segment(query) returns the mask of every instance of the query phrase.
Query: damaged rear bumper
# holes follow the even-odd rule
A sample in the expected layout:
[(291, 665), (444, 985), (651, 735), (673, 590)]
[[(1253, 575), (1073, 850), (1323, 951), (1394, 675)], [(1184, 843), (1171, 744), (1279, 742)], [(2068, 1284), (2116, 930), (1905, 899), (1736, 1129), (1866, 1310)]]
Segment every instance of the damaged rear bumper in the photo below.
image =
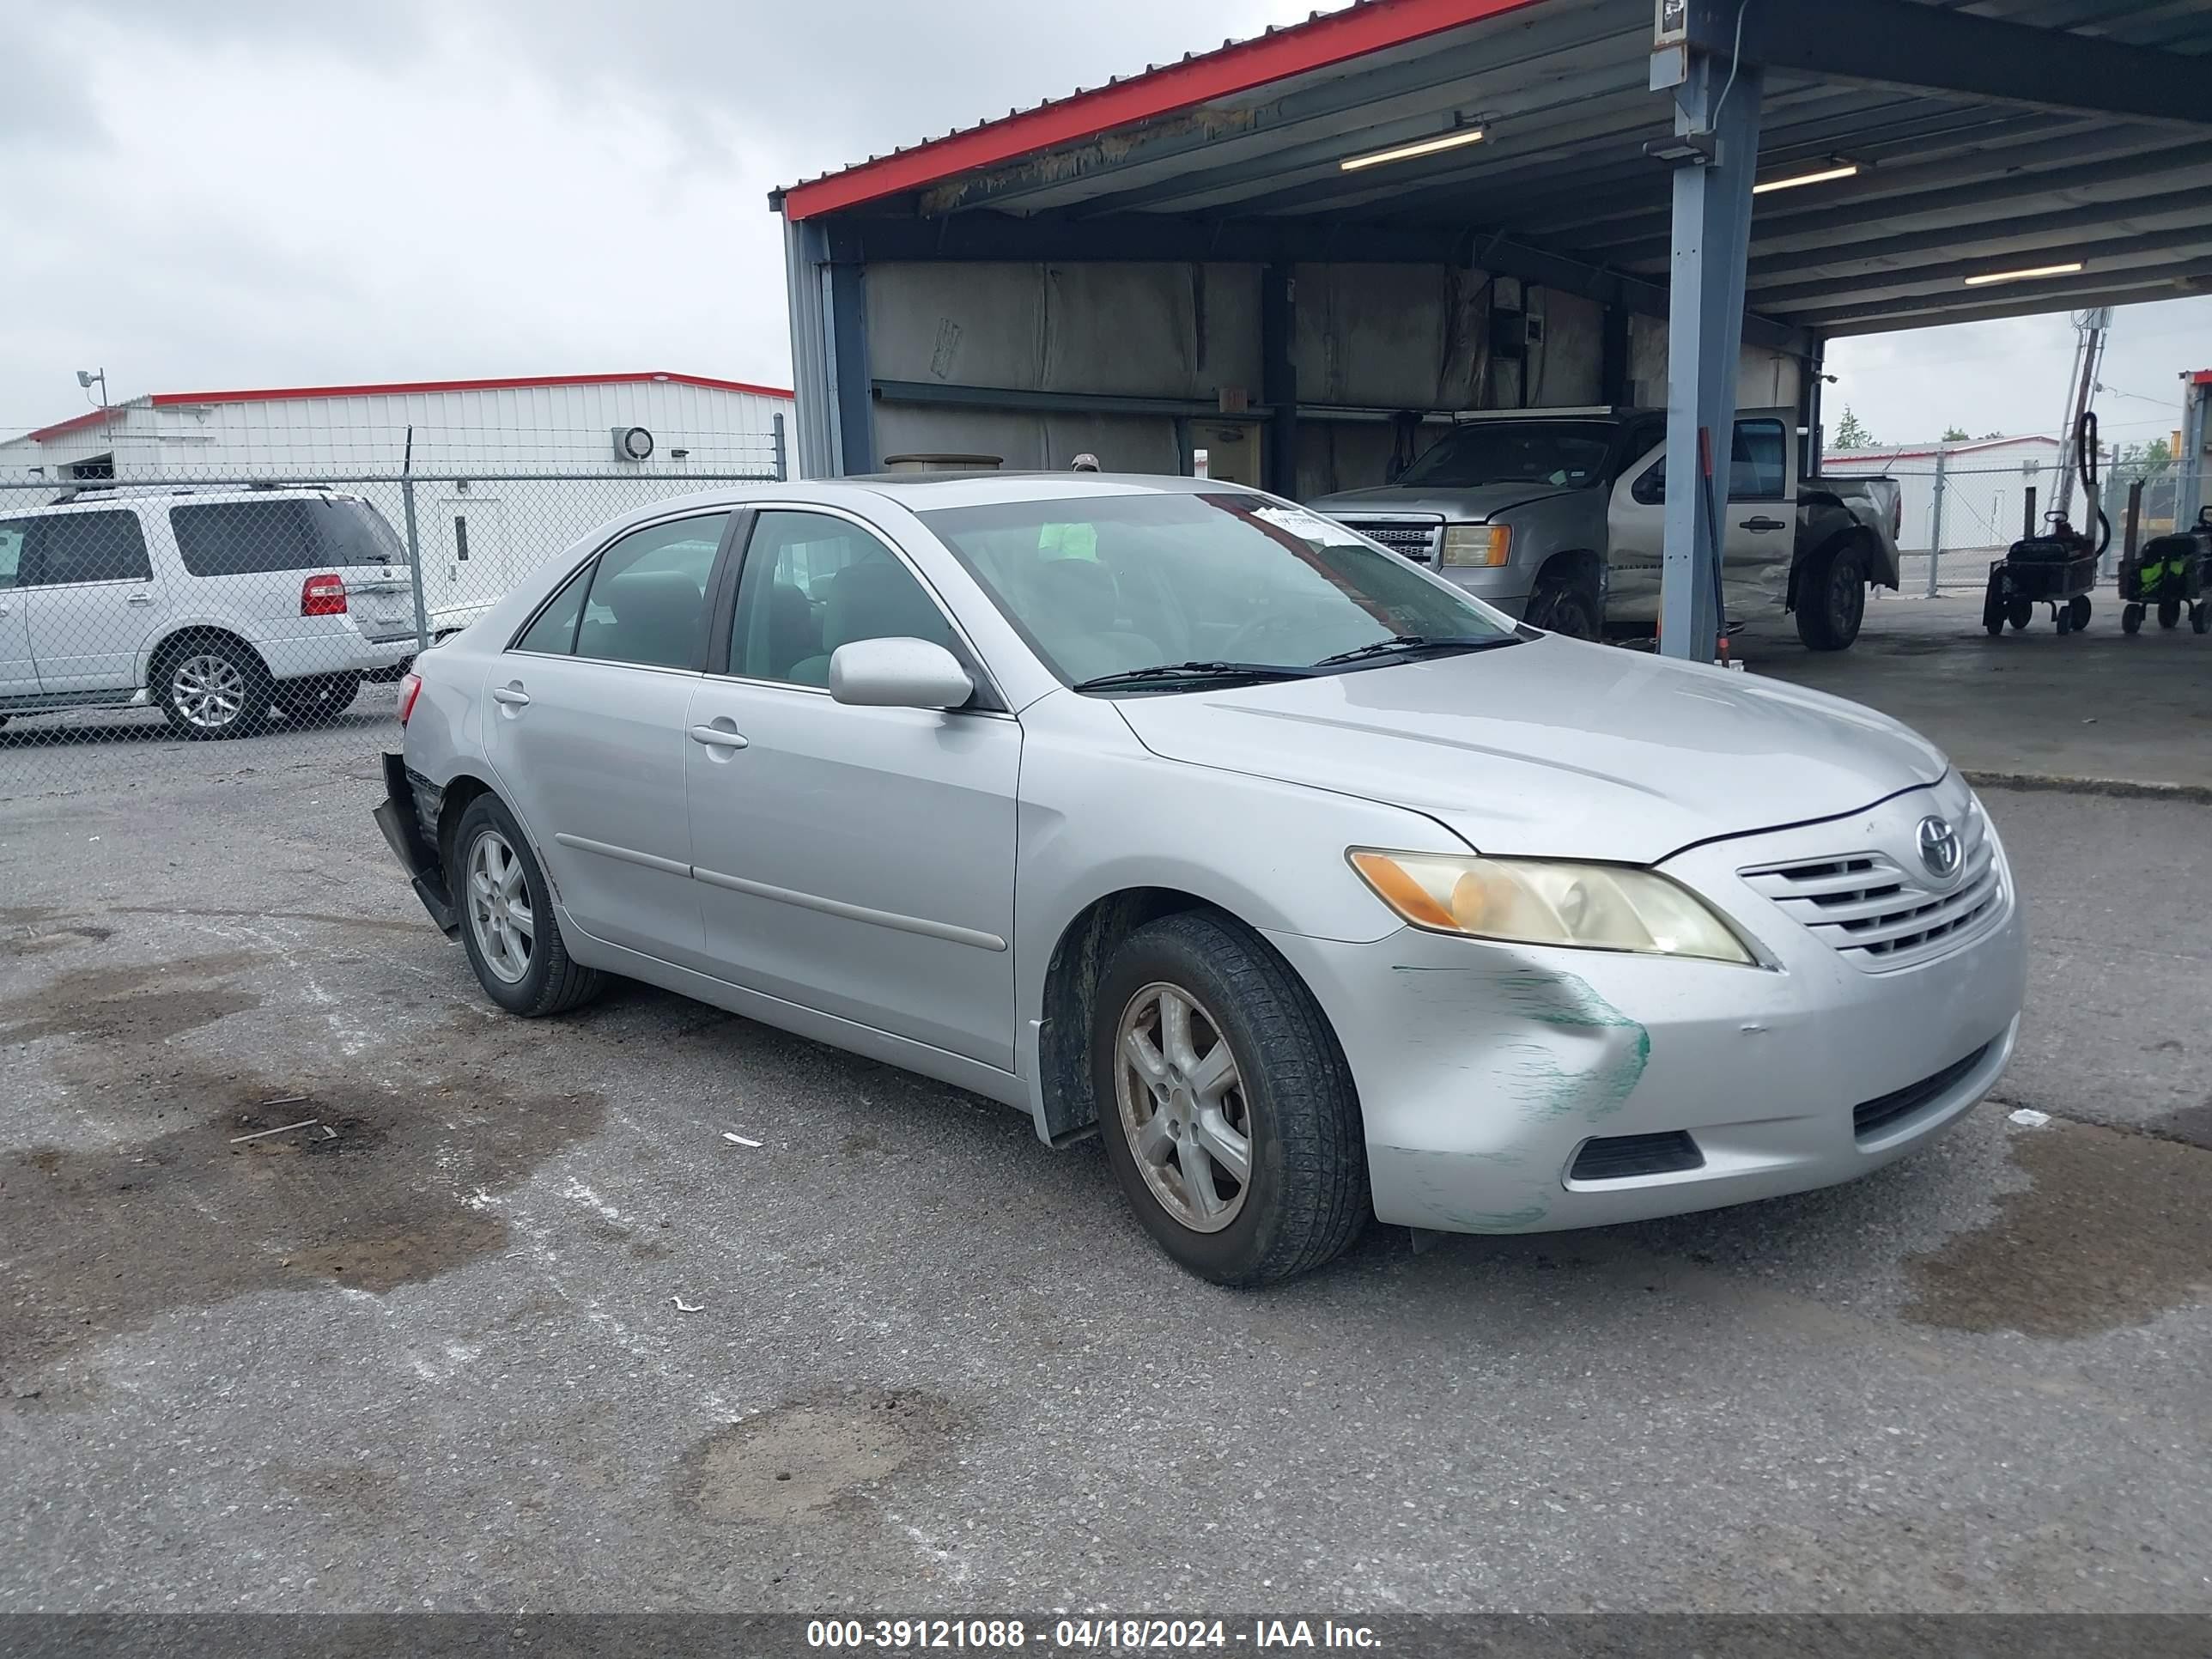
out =
[(422, 828), (426, 819), (434, 825), (442, 791), (407, 772), (403, 755), (386, 751), (382, 757), (388, 796), (372, 813), (390, 848), (408, 874), (414, 890), (435, 925), (450, 937), (458, 933), (459, 916), (447, 886), (434, 836)]

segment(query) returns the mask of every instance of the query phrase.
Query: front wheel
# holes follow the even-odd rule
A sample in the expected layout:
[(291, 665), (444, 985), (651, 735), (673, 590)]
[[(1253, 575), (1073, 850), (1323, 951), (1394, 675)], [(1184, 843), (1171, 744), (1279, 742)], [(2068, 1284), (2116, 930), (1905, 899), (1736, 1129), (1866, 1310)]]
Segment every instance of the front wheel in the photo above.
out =
[(1861, 542), (1849, 541), (1814, 556), (1802, 574), (1796, 611), (1797, 629), (1802, 643), (1814, 651), (1835, 651), (1847, 648), (1854, 642), (1863, 623), (1869, 570), (1868, 555)]
[(2006, 617), (2011, 628), (2015, 631), (2024, 630), (2033, 618), (2033, 602), (2027, 599), (2016, 598), (2009, 601)]
[(2164, 629), (2171, 629), (2178, 626), (2183, 607), (2179, 601), (2162, 601), (2158, 607), (2158, 625)]
[(527, 1018), (563, 1012), (595, 995), (603, 983), (599, 971), (575, 963), (568, 956), (552, 910), (546, 879), (514, 817), (495, 797), (485, 793), (471, 803), (456, 827), (447, 868), (458, 878), (453, 896), (462, 916), (461, 939), (484, 993), (501, 1007)]
[(2190, 614), (2192, 632), (2199, 635), (2203, 635), (2212, 630), (2212, 601), (2197, 604), (2191, 607)]
[(264, 729), (274, 689), (267, 669), (256, 653), (240, 641), (217, 638), (172, 649), (157, 672), (156, 687), (163, 713), (173, 731), (194, 740), (222, 740), (250, 735)]
[(1098, 987), (1091, 1045), (1092, 1075), (1108, 1162), (1146, 1231), (1186, 1269), (1218, 1284), (1250, 1286), (1288, 1278), (1328, 1262), (1354, 1241), (1371, 1212), (1361, 1114), (1347, 1064), (1321, 1009), (1286, 963), (1253, 933), (1208, 915), (1184, 912), (1135, 930), (1112, 953)]
[(1577, 640), (1596, 641), (1601, 638), (1601, 621), (1596, 599), (1585, 587), (1574, 582), (1547, 579), (1540, 581), (1524, 614), (1524, 620), (1533, 627)]
[(2078, 632), (2087, 628), (2093, 615), (2092, 603), (2086, 595), (2075, 595), (2068, 602), (2067, 611), (2071, 629)]
[[(2122, 627), (2124, 635), (2136, 635), (2140, 631), (2146, 612), (2144, 605), (2130, 603), (2124, 607), (2122, 614)], [(2163, 626), (2169, 626), (2172, 624), (2161, 623)]]

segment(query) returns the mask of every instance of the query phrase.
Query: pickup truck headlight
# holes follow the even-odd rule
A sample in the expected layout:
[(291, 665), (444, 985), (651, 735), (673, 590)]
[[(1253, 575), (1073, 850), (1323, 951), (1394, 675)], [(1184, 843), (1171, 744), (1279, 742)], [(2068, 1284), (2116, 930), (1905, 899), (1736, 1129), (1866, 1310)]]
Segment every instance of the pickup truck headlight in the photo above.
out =
[(1510, 526), (1480, 524), (1448, 525), (1444, 529), (1439, 557), (1440, 565), (1446, 567), (1503, 567), (1510, 562), (1511, 532)]
[(1728, 923), (1688, 890), (1655, 872), (1607, 865), (1351, 849), (1348, 860), (1370, 887), (1399, 916), (1417, 928), (1464, 936), (1549, 945), (1666, 955), (1751, 964), (1756, 960)]

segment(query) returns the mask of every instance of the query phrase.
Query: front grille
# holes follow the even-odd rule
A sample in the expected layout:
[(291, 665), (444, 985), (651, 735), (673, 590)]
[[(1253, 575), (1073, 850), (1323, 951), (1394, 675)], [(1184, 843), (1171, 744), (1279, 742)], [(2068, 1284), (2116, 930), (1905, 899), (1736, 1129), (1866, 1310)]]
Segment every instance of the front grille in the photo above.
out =
[(2003, 886), (1985, 819), (1977, 807), (1960, 829), (1963, 847), (1960, 875), (1944, 884), (1876, 849), (1753, 868), (1740, 872), (1748, 884), (1844, 955), (1870, 971), (1882, 971), (1923, 962), (1961, 943), (2002, 913)]
[(1594, 1139), (1583, 1144), (1569, 1171), (1570, 1179), (1586, 1182), (1618, 1180), (1693, 1170), (1702, 1167), (1705, 1160), (1690, 1134), (1678, 1131)]
[(1434, 562), (1437, 544), (1441, 530), (1441, 521), (1382, 520), (1348, 519), (1340, 520), (1349, 528), (1393, 551), (1419, 562)]
[(1911, 1085), (1856, 1105), (1853, 1111), (1854, 1133), (1860, 1141), (1879, 1136), (1945, 1094), (1983, 1060), (1991, 1045), (1986, 1043), (1965, 1058)]

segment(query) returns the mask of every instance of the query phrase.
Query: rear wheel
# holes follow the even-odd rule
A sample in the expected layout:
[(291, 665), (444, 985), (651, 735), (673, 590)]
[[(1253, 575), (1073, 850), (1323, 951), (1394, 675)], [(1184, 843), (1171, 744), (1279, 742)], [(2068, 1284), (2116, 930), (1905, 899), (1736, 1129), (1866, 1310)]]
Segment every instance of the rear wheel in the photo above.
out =
[(2075, 595), (2069, 601), (2066, 609), (2071, 629), (2075, 631), (2081, 631), (2087, 626), (2093, 616), (2093, 604), (2086, 595)]
[(2159, 604), (2157, 614), (2159, 625), (2161, 629), (2171, 629), (2177, 626), (2180, 619), (2183, 606), (2179, 601), (2168, 600)]
[(2023, 630), (2030, 624), (2033, 616), (2033, 603), (2030, 599), (2016, 598), (2009, 601), (2006, 618), (2014, 631)]
[[(2129, 604), (2124, 607), (2122, 617), (2122, 626), (2124, 635), (2134, 635), (2139, 632), (2146, 614), (2145, 607), (2138, 604)], [(2161, 622), (2163, 626), (2169, 626), (2172, 624)]]
[(166, 654), (155, 676), (156, 690), (165, 717), (178, 733), (196, 740), (228, 739), (265, 730), (273, 688), (268, 671), (256, 653), (239, 641), (216, 639), (187, 643)]
[(2192, 632), (2202, 636), (2212, 629), (2212, 601), (2195, 605), (2191, 611), (2191, 619)]
[(575, 963), (568, 954), (553, 913), (545, 878), (513, 816), (495, 797), (485, 793), (469, 804), (454, 831), (447, 868), (457, 874), (453, 894), (463, 919), (461, 934), (470, 961), (486, 994), (501, 1007), (527, 1018), (563, 1012), (595, 995), (603, 983), (599, 971)]
[(275, 691), (275, 705), (295, 723), (303, 724), (333, 718), (351, 706), (358, 695), (363, 677), (356, 672), (342, 672), (280, 683)]
[(1250, 933), (1209, 915), (1188, 913), (1164, 918), (1133, 932), (1114, 951), (1100, 981), (1092, 1037), (1092, 1076), (1108, 1160), (1145, 1229), (1186, 1269), (1219, 1284), (1252, 1286), (1289, 1277), (1326, 1263), (1356, 1238), (1371, 1212), (1360, 1109), (1343, 1054), (1318, 1005), (1283, 960)]
[(1853, 539), (1815, 555), (1802, 574), (1796, 611), (1797, 629), (1802, 643), (1814, 651), (1836, 651), (1849, 647), (1856, 637), (1863, 620), (1869, 565), (1864, 544)]

